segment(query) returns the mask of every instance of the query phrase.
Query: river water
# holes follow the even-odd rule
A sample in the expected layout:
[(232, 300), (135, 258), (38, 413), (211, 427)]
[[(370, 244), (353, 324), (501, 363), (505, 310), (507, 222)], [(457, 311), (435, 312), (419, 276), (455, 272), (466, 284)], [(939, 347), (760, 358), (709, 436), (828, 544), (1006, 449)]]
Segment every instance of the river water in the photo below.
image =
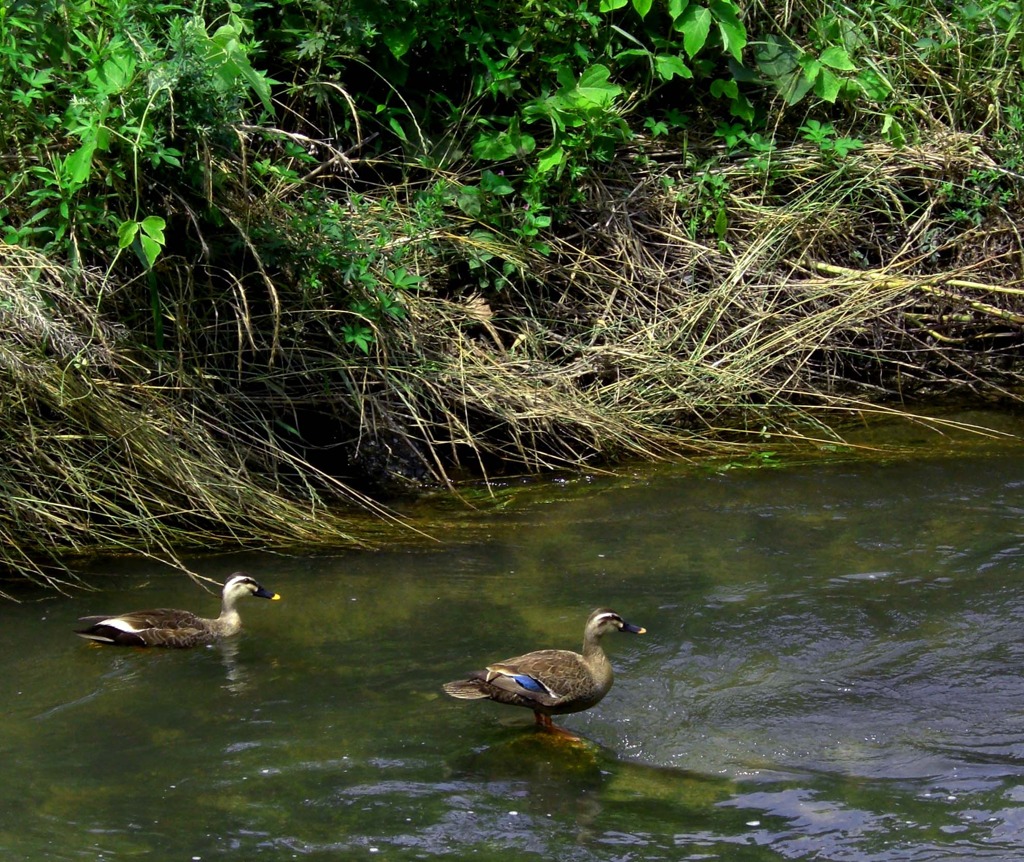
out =
[[(23, 603), (1, 606), (0, 855), (11, 860), (455, 859), (502, 860), (1015, 860), (1024, 858), (1024, 450), (1010, 446), (991, 453), (713, 471), (663, 467), (613, 479), (542, 482), (475, 516), (471, 531), (441, 529), (443, 541), (417, 549), (315, 556), (254, 554), (208, 558), (194, 564), (215, 579), (246, 568), (284, 600), (243, 604), (244, 631), (229, 643), (187, 652), (93, 647), (70, 634), (79, 615), (169, 604), (215, 614), (218, 601), (182, 576), (143, 562), (121, 561), (94, 575), (99, 591), (51, 597), (22, 590)], [(618, 674), (611, 693), (595, 709), (560, 720), (584, 739), (576, 744), (534, 730), (529, 710), (447, 698), (439, 685), (488, 662), (540, 647), (579, 648), (585, 617), (602, 604), (648, 630), (644, 636), (609, 634), (604, 643)]]

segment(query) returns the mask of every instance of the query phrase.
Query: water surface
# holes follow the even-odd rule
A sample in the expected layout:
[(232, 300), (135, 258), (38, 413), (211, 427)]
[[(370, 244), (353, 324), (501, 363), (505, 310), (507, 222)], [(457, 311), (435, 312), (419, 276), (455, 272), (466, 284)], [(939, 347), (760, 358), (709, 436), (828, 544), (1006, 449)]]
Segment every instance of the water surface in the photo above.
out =
[[(110, 565), (98, 591), (2, 606), (0, 854), (20, 860), (250, 859), (869, 860), (1020, 859), (1024, 853), (1024, 453), (1006, 448), (1000, 454), (700, 473), (665, 467), (624, 479), (550, 485), (477, 520), (481, 538), (416, 550), (303, 557), (254, 554), (196, 562), (212, 578), (244, 567), (285, 598), (243, 605), (244, 632), (229, 644), (189, 651), (145, 651), (92, 647), (69, 634), (78, 615), (164, 604), (215, 613), (217, 601), (184, 578), (141, 562)], [(487, 662), (542, 646), (578, 648), (587, 612), (598, 604), (612, 607), (649, 633), (605, 638), (618, 679), (599, 707), (561, 720), (586, 740), (575, 746), (534, 731), (529, 711), (444, 697), (439, 685)]]

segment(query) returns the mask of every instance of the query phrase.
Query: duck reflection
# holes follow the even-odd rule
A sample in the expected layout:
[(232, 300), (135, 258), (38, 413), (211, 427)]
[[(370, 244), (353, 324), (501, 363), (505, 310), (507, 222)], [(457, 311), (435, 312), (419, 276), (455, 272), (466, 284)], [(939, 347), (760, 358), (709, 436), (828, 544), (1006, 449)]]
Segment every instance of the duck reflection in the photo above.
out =
[(218, 653), (225, 672), (225, 681), (221, 687), (233, 695), (241, 695), (251, 687), (251, 672), (245, 664), (238, 662), (240, 642), (236, 639), (221, 641), (209, 648)]
[[(487, 747), (468, 754), (451, 764), (452, 778), (478, 786), (480, 799), (500, 797), (507, 806), (506, 827), (514, 831), (515, 822), (527, 818), (536, 823), (541, 819), (562, 823), (575, 822), (578, 841), (585, 842), (606, 829), (606, 809), (611, 808), (620, 813), (636, 804), (641, 811), (654, 807), (674, 821), (706, 818), (719, 803), (734, 796), (736, 788), (732, 780), (720, 777), (620, 760), (614, 751), (584, 739), (572, 742), (544, 733), (523, 734), (518, 732)], [(482, 817), (494, 829), (493, 815)]]

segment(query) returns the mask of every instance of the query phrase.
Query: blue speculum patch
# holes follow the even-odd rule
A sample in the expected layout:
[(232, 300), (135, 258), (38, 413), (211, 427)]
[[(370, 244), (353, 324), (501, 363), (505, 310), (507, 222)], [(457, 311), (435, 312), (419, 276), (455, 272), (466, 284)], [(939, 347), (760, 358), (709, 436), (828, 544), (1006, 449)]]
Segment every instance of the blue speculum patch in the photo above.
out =
[(546, 692), (546, 688), (542, 684), (532, 677), (527, 675), (516, 675), (513, 678), (520, 686), (530, 691), (537, 692)]

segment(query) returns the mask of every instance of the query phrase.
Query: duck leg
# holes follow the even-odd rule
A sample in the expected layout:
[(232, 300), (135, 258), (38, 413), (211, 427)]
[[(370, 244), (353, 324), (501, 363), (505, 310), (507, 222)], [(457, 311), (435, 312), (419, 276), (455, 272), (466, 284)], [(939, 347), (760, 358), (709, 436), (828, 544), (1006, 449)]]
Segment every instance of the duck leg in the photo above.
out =
[(567, 729), (554, 724), (550, 716), (535, 710), (535, 722), (538, 727), (547, 732), (564, 737), (570, 740), (580, 740), (579, 736)]

